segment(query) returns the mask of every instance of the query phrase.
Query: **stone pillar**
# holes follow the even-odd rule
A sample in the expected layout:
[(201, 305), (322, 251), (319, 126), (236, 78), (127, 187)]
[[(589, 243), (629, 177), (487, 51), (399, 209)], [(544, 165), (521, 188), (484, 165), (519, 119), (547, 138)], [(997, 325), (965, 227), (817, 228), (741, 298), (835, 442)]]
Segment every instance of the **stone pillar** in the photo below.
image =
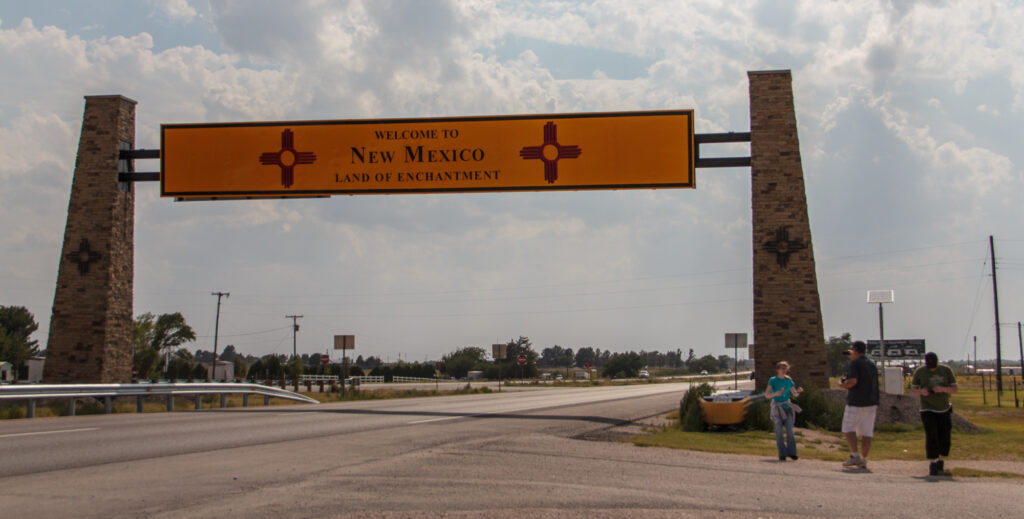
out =
[(98, 383), (129, 382), (132, 370), (133, 280), (133, 251), (134, 198), (132, 183), (118, 183), (119, 150), (134, 148), (135, 101), (117, 95), (107, 96), (87, 96), (68, 209), (68, 214), (50, 323), (44, 379), (48, 383), (89, 382)]
[(762, 390), (774, 372), (774, 364), (783, 359), (791, 363), (791, 375), (799, 383), (820, 388), (828, 388), (827, 360), (822, 320), (794, 106), (790, 70), (748, 72), (751, 126), (751, 165), (752, 187), (754, 352), (757, 390)]

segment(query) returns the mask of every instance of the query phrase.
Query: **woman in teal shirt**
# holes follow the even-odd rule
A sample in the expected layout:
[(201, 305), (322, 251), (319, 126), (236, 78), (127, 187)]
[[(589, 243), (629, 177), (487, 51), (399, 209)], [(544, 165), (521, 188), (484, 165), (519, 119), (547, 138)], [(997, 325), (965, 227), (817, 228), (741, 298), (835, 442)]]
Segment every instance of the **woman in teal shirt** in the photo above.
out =
[(776, 366), (776, 375), (770, 378), (765, 393), (765, 398), (770, 399), (771, 405), (770, 417), (773, 421), (779, 460), (784, 462), (788, 456), (794, 460), (798, 460), (794, 429), (795, 413), (802, 411), (796, 404), (791, 401), (791, 397), (797, 397), (804, 389), (795, 386), (794, 381), (788, 376), (789, 364), (785, 361), (780, 361)]

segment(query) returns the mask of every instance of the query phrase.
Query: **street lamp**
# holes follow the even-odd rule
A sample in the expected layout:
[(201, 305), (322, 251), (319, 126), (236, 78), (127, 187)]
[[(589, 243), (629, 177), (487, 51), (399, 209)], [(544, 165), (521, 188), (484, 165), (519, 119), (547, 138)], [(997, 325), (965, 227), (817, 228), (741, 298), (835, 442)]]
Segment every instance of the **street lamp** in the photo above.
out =
[(867, 303), (872, 304), (877, 303), (879, 314), (879, 333), (880, 361), (882, 368), (882, 385), (885, 389), (885, 362), (886, 354), (884, 336), (883, 303), (894, 303), (894, 290), (867, 290)]

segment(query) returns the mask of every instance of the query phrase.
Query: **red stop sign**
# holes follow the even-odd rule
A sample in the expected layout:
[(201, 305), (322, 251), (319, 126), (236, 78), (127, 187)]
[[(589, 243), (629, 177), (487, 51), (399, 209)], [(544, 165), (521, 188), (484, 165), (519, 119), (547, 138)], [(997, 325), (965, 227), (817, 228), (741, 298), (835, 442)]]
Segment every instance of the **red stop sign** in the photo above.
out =
[(329, 356), (321, 356), (320, 359), (321, 364), (327, 364), (331, 361), (330, 360)]
[(520, 354), (517, 358), (517, 364), (521, 366), (526, 365), (527, 363), (527, 356), (524, 354)]

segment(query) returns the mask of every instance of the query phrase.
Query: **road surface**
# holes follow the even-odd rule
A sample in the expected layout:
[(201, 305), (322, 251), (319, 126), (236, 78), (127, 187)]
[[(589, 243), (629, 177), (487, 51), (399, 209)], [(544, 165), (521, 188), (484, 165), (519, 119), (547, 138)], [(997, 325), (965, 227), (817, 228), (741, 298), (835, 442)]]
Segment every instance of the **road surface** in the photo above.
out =
[(729, 456), (635, 446), (613, 440), (622, 423), (674, 409), (688, 384), (645, 384), (617, 387), (557, 388), (501, 393), (297, 406), (4, 421), (0, 426), (0, 509), (5, 517), (474, 517), (562, 516), (615, 517), (996, 517), (1018, 509), (1023, 485), (1015, 480), (934, 480), (887, 472), (847, 473), (835, 463), (807, 461), (779, 463), (771, 457)]

